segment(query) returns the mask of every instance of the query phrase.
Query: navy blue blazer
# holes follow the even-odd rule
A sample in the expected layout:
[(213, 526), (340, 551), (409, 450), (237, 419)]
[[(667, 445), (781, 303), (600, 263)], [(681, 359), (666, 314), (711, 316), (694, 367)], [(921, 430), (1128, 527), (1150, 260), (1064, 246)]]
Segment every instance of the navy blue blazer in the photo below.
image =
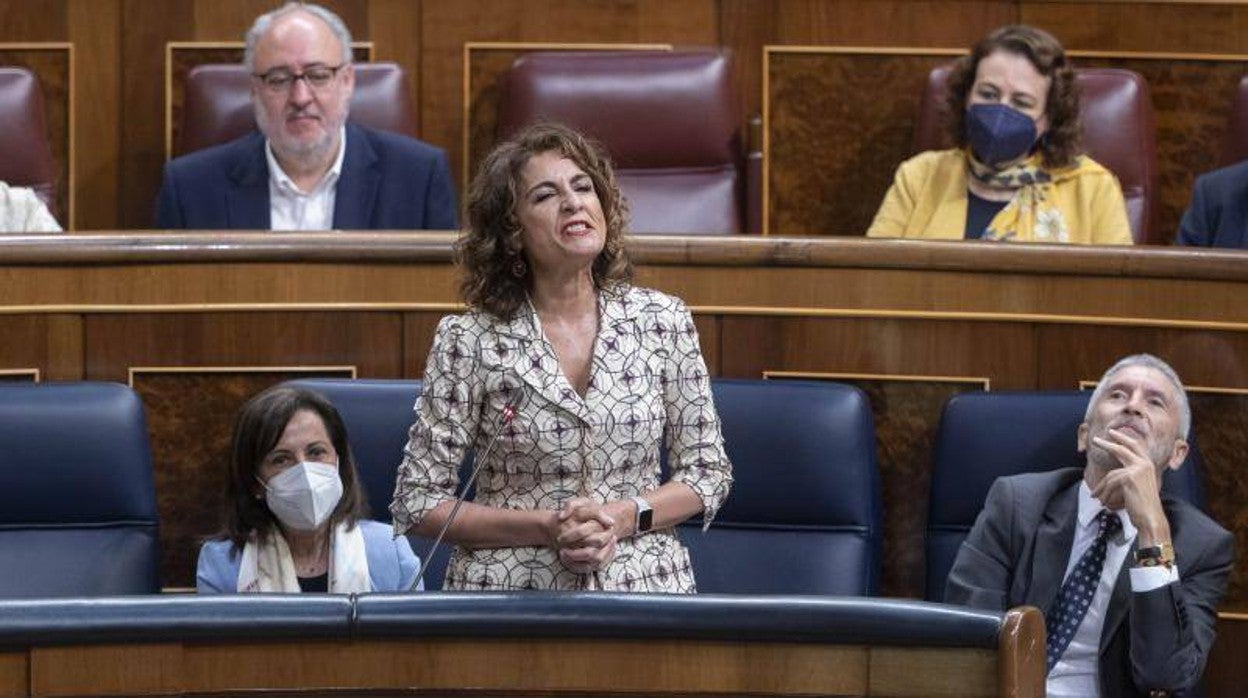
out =
[(1191, 202), (1181, 221), (1175, 244), (1198, 246), (1234, 248), (1248, 248), (1248, 160), (1199, 176), (1194, 185)]
[[(347, 123), (346, 128), (346, 150), (336, 192), (333, 228), (339, 230), (364, 229), (454, 229), (458, 226), (456, 200), (445, 152), (412, 138)], [(182, 156), (166, 163), (161, 191), (157, 200), (156, 227), (163, 229), (270, 229), (269, 175), (263, 134), (254, 131), (240, 139)]]

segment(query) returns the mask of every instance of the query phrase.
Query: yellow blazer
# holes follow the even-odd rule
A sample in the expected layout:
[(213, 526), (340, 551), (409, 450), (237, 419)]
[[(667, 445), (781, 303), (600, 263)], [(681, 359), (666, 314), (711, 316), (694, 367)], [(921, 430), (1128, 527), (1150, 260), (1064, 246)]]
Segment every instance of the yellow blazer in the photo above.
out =
[[(968, 204), (967, 169), (963, 150), (953, 149), (924, 152), (902, 163), (868, 231), (868, 236), (934, 239), (964, 239)], [(1133, 244), (1122, 193), (1115, 175), (1084, 155), (1079, 172), (1054, 182), (1050, 196), (1053, 204), (1065, 219), (1069, 230), (1066, 242), (1080, 244)]]

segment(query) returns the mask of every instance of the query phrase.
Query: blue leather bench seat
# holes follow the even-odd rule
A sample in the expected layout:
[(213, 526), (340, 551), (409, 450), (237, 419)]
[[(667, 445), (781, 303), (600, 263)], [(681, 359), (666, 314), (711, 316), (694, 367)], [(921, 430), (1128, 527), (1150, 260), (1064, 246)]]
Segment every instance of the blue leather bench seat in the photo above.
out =
[(596, 592), (444, 592), (413, 595), (395, 594), (369, 594), (356, 597), (356, 637), (416, 636), (530, 637), (715, 639), (739, 641), (782, 641), (839, 644), (997, 648), (1004, 614), (917, 601), (788, 595), (714, 595), (616, 594)]
[(350, 636), (355, 602), (353, 597), (321, 594), (248, 594), (200, 596), (168, 595), (51, 599), (0, 600), (0, 645), (168, 642), (195, 640), (300, 639), (342, 639)]
[(690, 552), (700, 593), (871, 595), (877, 590), (882, 533), (880, 484), (871, 411), (865, 395), (855, 387), (827, 382), (778, 380), (712, 379), (712, 391), (721, 420), (727, 455), (734, 465), (734, 487), (710, 528), (703, 533), (699, 516), (679, 527), (680, 536)]
[[(690, 549), (700, 592), (712, 593), (843, 594), (871, 595), (876, 590), (882, 533), (880, 491), (871, 414), (865, 396), (854, 387), (825, 382), (714, 379), (711, 386), (722, 422), (727, 454), (734, 464), (735, 486), (710, 529), (703, 533), (698, 519), (679, 528), (681, 538)], [(388, 509), (421, 382), (411, 380), (306, 379), (289, 383), (323, 393), (342, 414), (374, 518), (389, 521)], [(449, 546), (442, 548), (426, 573), (426, 589), (440, 589)], [(413, 537), (413, 546), (423, 558), (428, 542)], [(461, 467), (461, 481), (466, 478), (466, 467)]]
[(806, 596), (682, 595), (537, 592), (429, 592), (414, 594), (319, 595), (261, 595), (113, 597), (0, 601), (0, 644), (12, 646), (37, 645), (289, 639), (328, 640), (393, 637), (548, 637), (636, 639), (654, 638), (871, 645), (997, 648), (1004, 615), (918, 601)]
[(144, 409), (138, 396), (126, 386), (110, 383), (75, 382), (0, 385), (0, 598), (158, 593), (160, 587), (156, 500)]

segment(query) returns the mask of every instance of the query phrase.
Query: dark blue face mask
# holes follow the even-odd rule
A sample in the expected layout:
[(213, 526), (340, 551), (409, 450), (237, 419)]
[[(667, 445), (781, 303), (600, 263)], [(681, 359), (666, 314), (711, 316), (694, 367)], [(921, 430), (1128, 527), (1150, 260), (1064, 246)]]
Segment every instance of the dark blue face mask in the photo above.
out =
[(1030, 151), (1037, 139), (1036, 124), (1030, 117), (1011, 107), (999, 104), (975, 104), (968, 107), (965, 121), (967, 138), (975, 156), (981, 163), (993, 167), (1019, 159)]

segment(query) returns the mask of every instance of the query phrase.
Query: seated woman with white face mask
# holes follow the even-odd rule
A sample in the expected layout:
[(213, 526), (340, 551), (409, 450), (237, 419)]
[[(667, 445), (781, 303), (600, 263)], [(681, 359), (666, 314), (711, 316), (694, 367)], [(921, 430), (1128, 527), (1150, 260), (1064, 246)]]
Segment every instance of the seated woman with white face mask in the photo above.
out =
[(955, 64), (948, 78), (944, 117), (953, 149), (923, 152), (902, 164), (868, 231), (868, 236), (934, 239), (976, 239), (1033, 242), (1100, 244), (1133, 244), (1123, 194), (1115, 175), (1083, 153), (1079, 141), (1079, 96), (1074, 73), (1059, 42), (1047, 32), (1015, 24), (992, 32)]
[(262, 592), (316, 592), (347, 593), (408, 591), (421, 565), (404, 536), (394, 537), (392, 526), (365, 519), (367, 507), (348, 444), (345, 426), (338, 412), (324, 397), (312, 391), (280, 386), (262, 392), (243, 406), (235, 422), (229, 471), (225, 490), (222, 531), (200, 548), (196, 589), (201, 593)]

